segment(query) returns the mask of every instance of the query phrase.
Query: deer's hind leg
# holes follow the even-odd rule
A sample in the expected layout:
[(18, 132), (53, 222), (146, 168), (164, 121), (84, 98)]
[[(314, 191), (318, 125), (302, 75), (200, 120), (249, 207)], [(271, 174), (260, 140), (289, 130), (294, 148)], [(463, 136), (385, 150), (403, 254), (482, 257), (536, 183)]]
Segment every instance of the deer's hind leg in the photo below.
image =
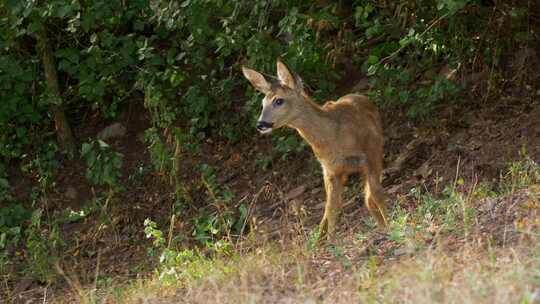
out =
[(367, 208), (370, 213), (375, 219), (380, 227), (385, 227), (388, 223), (387, 219), (386, 204), (386, 196), (380, 182), (380, 174), (377, 169), (371, 171), (370, 168), (366, 168), (363, 170), (364, 174), (364, 183), (365, 203)]
[(324, 171), (324, 181), (326, 192), (326, 201), (324, 214), (320, 224), (320, 236), (322, 237), (326, 235), (329, 240), (332, 240), (335, 236), (335, 231), (336, 227), (342, 207), (342, 193), (347, 177), (343, 174), (334, 174)]

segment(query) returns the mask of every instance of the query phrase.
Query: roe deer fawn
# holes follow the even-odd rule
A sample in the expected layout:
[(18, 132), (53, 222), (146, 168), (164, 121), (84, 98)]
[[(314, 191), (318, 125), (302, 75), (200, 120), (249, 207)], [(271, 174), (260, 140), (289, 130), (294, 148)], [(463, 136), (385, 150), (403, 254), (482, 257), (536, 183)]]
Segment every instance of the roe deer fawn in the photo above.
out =
[(242, 67), (243, 74), (257, 90), (265, 94), (262, 104), (262, 111), (256, 126), (259, 132), (266, 133), (283, 126), (294, 128), (310, 145), (323, 170), (326, 195), (325, 211), (320, 226), (320, 237), (326, 235), (328, 239), (334, 239), (336, 226), (342, 206), (342, 192), (349, 175), (353, 173), (362, 173), (364, 180), (365, 203), (370, 213), (380, 226), (386, 226), (387, 222), (385, 203), (386, 198), (381, 183), (382, 174), (383, 140), (382, 123), (377, 107), (362, 95), (349, 94), (335, 101), (330, 101), (321, 106), (316, 103), (305, 93), (301, 79), (293, 75), (279, 59), (277, 65), (278, 82), (269, 84), (262, 74), (246, 67)]

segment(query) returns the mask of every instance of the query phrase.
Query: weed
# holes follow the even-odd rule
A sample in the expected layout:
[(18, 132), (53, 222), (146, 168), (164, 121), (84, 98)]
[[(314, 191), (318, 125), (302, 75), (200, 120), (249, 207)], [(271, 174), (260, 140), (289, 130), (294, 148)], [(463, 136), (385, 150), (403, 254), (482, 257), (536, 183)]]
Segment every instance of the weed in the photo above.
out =
[(128, 177), (128, 181), (133, 184), (135, 185), (139, 185), (143, 182), (144, 178), (151, 170), (151, 168), (143, 163), (138, 163), (140, 164), (137, 164), (133, 170), (133, 171)]
[(340, 262), (342, 266), (345, 270), (349, 269), (352, 265), (351, 261), (347, 255), (345, 255), (344, 250), (343, 248), (337, 245), (333, 245), (328, 247), (333, 256)]
[(166, 180), (175, 187), (174, 196), (175, 201), (173, 207), (177, 213), (192, 202), (188, 189), (181, 181), (180, 177), (181, 171), (181, 161), (184, 149), (196, 149), (196, 145), (189, 146), (187, 136), (178, 128), (174, 128), (173, 132), (168, 137), (168, 141), (173, 143), (172, 147), (165, 142), (156, 127), (152, 127), (145, 131), (145, 141), (149, 144), (148, 148), (150, 152), (151, 159), (154, 169), (159, 173), (162, 178)]
[(12, 198), (10, 194), (10, 187), (11, 189), (9, 182), (7, 178), (7, 174), (5, 173), (5, 169), (3, 164), (0, 164), (0, 202), (7, 202), (11, 200)]
[[(153, 248), (159, 252), (159, 266), (156, 270), (157, 277), (160, 282), (165, 285), (181, 286), (193, 280), (200, 279), (210, 274), (215, 266), (212, 261), (206, 258), (196, 249), (191, 249), (175, 250), (170, 243), (167, 245), (162, 231), (156, 228), (156, 223), (148, 219), (145, 222), (145, 233), (147, 237), (153, 239)], [(226, 242), (222, 240), (217, 242), (213, 243), (214, 252), (220, 254), (230, 252), (230, 245)], [(156, 252), (151, 250), (152, 257)]]
[(262, 170), (265, 171), (269, 170), (271, 168), (273, 160), (271, 156), (258, 155), (258, 157), (255, 162), (257, 166), (258, 167)]
[(107, 186), (112, 190), (116, 192), (122, 189), (118, 180), (121, 175), (122, 160), (123, 155), (112, 150), (112, 149), (108, 144), (101, 140), (94, 140), (82, 144), (81, 155), (86, 162), (87, 167), (86, 176), (90, 181), (96, 185), (103, 186)]
[(25, 230), (26, 238), (26, 249), (27, 271), (33, 276), (40, 281), (50, 283), (57, 278), (57, 274), (53, 267), (61, 258), (60, 253), (62, 248), (65, 244), (61, 236), (57, 224), (47, 224), (42, 222), (42, 210), (38, 209), (33, 212), (29, 227)]
[(200, 166), (201, 174), (201, 181), (205, 188), (209, 198), (212, 203), (210, 204), (215, 211), (205, 214), (200, 215), (193, 220), (194, 228), (192, 232), (192, 236), (208, 248), (216, 248), (215, 243), (221, 241), (224, 236), (230, 241), (232, 235), (238, 235), (245, 230), (245, 226), (248, 212), (247, 208), (243, 203), (234, 208), (230, 204), (234, 197), (234, 193), (227, 187), (221, 187), (217, 182), (215, 169), (205, 164)]
[(540, 165), (526, 155), (526, 153), (522, 148), (521, 156), (521, 160), (510, 163), (508, 167), (507, 173), (501, 176), (500, 182), (502, 191), (509, 194), (514, 193), (518, 190), (531, 185), (538, 184), (540, 181)]
[(22, 166), (22, 171), (31, 174), (35, 176), (39, 184), (40, 188), (45, 195), (49, 187), (53, 185), (53, 175), (60, 164), (56, 158), (56, 154), (58, 151), (58, 147), (54, 142), (49, 142), (40, 149), (32, 159)]
[(391, 226), (390, 233), (388, 237), (391, 240), (399, 244), (405, 243), (406, 236), (411, 233), (407, 230), (409, 230), (409, 226), (407, 225), (408, 215), (404, 212), (400, 212), (391, 220)]
[(230, 202), (234, 197), (233, 192), (227, 187), (222, 188), (218, 184), (216, 180), (216, 174), (215, 169), (205, 164), (200, 165), (201, 175), (201, 180), (206, 189), (209, 196), (212, 201), (214, 205), (226, 204)]
[(282, 131), (286, 135), (275, 135), (275, 150), (281, 154), (282, 159), (287, 159), (295, 153), (299, 153), (305, 150), (307, 146), (304, 140), (295, 134), (291, 134), (289, 129), (286, 131)]
[(312, 230), (309, 235), (307, 241), (305, 245), (305, 249), (308, 251), (317, 251), (318, 247), (318, 242), (320, 239), (321, 234), (320, 231), (320, 227), (316, 227), (318, 228)]

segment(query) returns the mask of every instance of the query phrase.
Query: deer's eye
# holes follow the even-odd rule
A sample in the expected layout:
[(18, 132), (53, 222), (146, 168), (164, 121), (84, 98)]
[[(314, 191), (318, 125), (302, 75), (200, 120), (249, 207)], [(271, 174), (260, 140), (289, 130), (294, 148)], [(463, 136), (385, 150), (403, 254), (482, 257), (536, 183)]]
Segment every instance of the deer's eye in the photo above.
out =
[(282, 98), (277, 98), (275, 99), (274, 99), (273, 103), (272, 103), (274, 107), (280, 106), (284, 103), (284, 99)]

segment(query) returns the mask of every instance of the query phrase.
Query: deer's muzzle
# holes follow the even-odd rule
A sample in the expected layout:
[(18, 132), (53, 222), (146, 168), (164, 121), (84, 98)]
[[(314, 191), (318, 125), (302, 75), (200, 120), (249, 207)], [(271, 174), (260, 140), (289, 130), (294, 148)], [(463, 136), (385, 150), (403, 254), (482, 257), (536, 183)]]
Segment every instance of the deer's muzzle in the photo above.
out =
[(258, 121), (256, 125), (257, 130), (262, 133), (266, 133), (271, 131), (273, 126), (273, 123), (271, 123), (263, 121)]

